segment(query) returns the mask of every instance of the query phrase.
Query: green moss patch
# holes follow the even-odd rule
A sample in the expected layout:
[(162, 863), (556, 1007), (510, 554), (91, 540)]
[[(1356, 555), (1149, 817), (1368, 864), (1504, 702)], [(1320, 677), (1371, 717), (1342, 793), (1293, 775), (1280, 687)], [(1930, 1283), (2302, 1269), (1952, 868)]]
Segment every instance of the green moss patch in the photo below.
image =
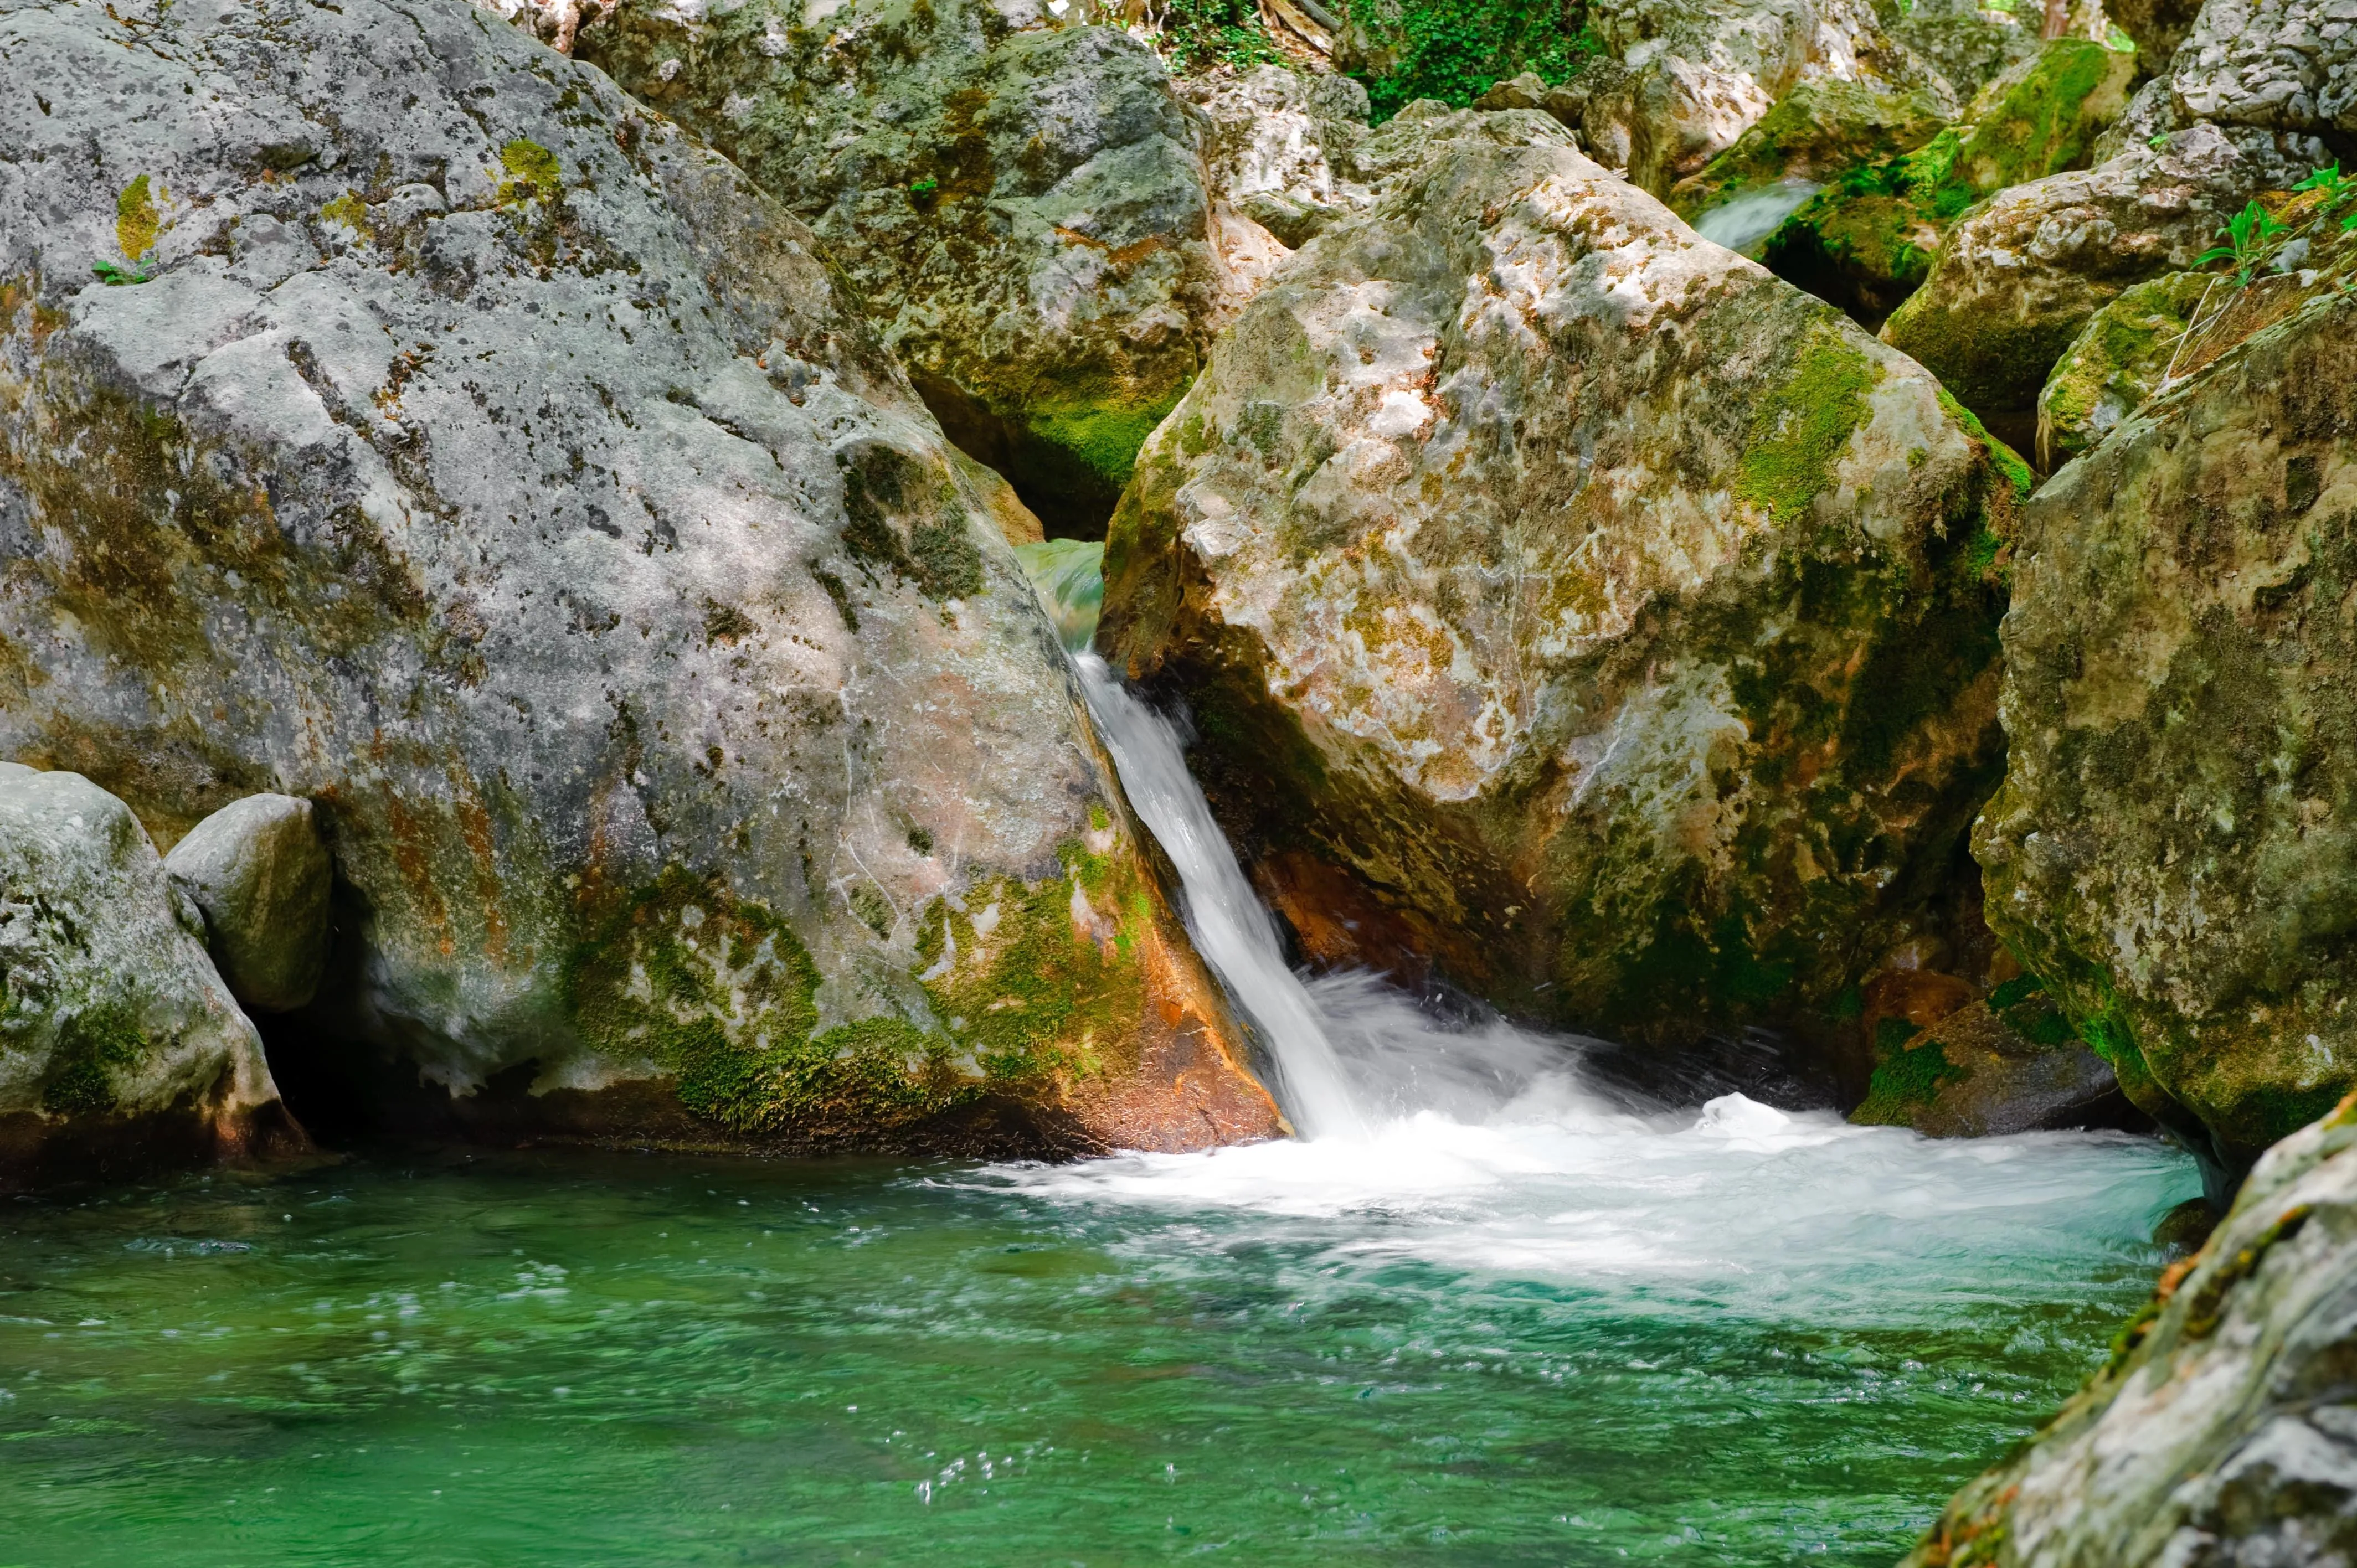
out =
[(151, 1045), (130, 1008), (120, 1003), (106, 1003), (67, 1015), (59, 1026), (41, 1095), (42, 1109), (53, 1115), (102, 1115), (113, 1110), (119, 1101), (114, 1074), (135, 1065), (147, 1055)]
[(1878, 1062), (1871, 1075), (1867, 1097), (1850, 1119), (1857, 1124), (1910, 1125), (1914, 1112), (1935, 1101), (1943, 1084), (1964, 1079), (1968, 1072), (1950, 1062), (1937, 1040), (1914, 1043), (1920, 1030), (1903, 1019), (1886, 1018), (1877, 1031)]
[(1811, 327), (1792, 358), (1792, 375), (1763, 398), (1754, 413), (1749, 439), (1732, 488), (1736, 499), (1759, 507), (1781, 522), (1799, 517), (1830, 484), (1832, 468), (1867, 413), (1867, 396), (1881, 376), (1880, 368), (1829, 325)]
[(135, 177), (118, 195), (115, 231), (120, 249), (125, 257), (135, 262), (152, 251), (160, 234), (160, 217), (155, 194), (161, 187), (151, 188), (150, 177), (143, 174)]
[(562, 192), (561, 168), (553, 151), (533, 140), (519, 138), (504, 144), (500, 158), (508, 177), (499, 187), (498, 199), (501, 204), (514, 204), (534, 199), (553, 202)]

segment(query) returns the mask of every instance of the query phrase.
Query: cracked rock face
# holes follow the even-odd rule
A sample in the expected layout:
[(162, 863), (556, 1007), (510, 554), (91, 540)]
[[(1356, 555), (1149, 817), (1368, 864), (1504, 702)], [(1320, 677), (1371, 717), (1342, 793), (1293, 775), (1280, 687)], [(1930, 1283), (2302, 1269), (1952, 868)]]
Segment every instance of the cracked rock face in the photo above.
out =
[(1323, 955), (1389, 964), (1400, 953), (1431, 954), (1452, 979), (1518, 1012), (1668, 1041), (1732, 1018), (1808, 1015), (1925, 928), (1923, 903), (1957, 859), (1964, 823), (1994, 780), (1996, 590), (1984, 573), (2015, 488), (1931, 379), (1827, 308), (1689, 231), (1656, 201), (1538, 130), (1504, 141), (1521, 110), (1480, 115), (1500, 140), (1459, 142), (1395, 188), (1375, 215), (1334, 225), (1290, 261), (1223, 337), (1210, 369), (1148, 446), (1108, 539), (1102, 647), (1158, 689), (1185, 695), (1201, 738), (1192, 758), (1266, 889), (1320, 910)]
[(2130, 1097), (2234, 1168), (2330, 1105), (2357, 1079), (2357, 1025), (2346, 1000), (2357, 975), (2357, 719), (2347, 699), (2357, 673), (2350, 607), (2357, 601), (2357, 307), (2328, 287), (2288, 318), (2258, 331), (2142, 408), (2041, 489), (2024, 514), (2004, 633), (2008, 775), (1975, 831), (1990, 923), (2111, 1060)]
[(0, 16), (0, 63), (13, 81), (73, 81), (74, 94), (0, 104), (0, 754), (90, 774), (169, 843), (226, 802), (264, 789), (309, 799), (332, 830), (347, 935), (322, 1027), (392, 1059), (389, 1077), (468, 1095), (450, 1113), (679, 1143), (1193, 1144), (1273, 1129), (1267, 1099), (1229, 1062), (1221, 1008), (1162, 907), (1049, 625), (995, 519), (1021, 510), (952, 450), (802, 228), (728, 164), (636, 108), (603, 75), (454, 0), (23, 6)]
[(2252, 1568), (2347, 1563), (2357, 1551), (2357, 1405), (2351, 1399), (2348, 1368), (2357, 1342), (2357, 1121), (2347, 1105), (2268, 1150), (2200, 1253), (2165, 1273), (2153, 1302), (2129, 1324), (2116, 1356), (2017, 1456), (1962, 1490), (1907, 1563), (1909, 1568), (1960, 1568), (1966, 1563), (2050, 1568)]
[(1207, 351), (1223, 283), (1200, 158), (1201, 134), (1152, 49), (1117, 28), (1064, 25), (1034, 0), (856, 0), (833, 6), (765, 0), (732, 6), (623, 0), (612, 15), (582, 29), (577, 52), (733, 159), (812, 227), (846, 270), (878, 331), (957, 444), (1006, 475), (1055, 533), (1098, 538), (1143, 438), (1184, 391)]
[(2357, 5), (2350, 0), (2208, 0), (2169, 66), (2171, 92), (2188, 118), (2298, 132), (2357, 130)]
[(147, 1154), (221, 1155), (285, 1126), (259, 1037), (206, 956), (202, 918), (172, 886), (146, 832), (123, 802), (79, 775), (0, 763), (0, 972), (6, 983), (0, 1009), (0, 1187), (41, 1172), (52, 1163), (81, 1162), (81, 1175), (145, 1147)]

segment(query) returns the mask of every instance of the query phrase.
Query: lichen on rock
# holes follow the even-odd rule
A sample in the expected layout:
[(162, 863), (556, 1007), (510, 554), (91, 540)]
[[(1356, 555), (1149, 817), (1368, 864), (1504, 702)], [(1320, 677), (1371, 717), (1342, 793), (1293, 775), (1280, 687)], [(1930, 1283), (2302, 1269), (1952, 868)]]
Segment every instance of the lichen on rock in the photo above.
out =
[(2326, 286), (2153, 400), (2041, 489), (2026, 511), (2015, 552), (2013, 607), (2005, 624), (2007, 778), (1975, 830), (1991, 925), (2051, 989), (2082, 1034), (2111, 1060), (2128, 1095), (2228, 1171), (2315, 1115), (2357, 1081), (2357, 1038), (2341, 999), (2352, 983), (2352, 791), (2357, 791), (2357, 736), (2346, 696), (2357, 654), (2343, 608), (2357, 591), (2357, 461), (2352, 452), (2352, 302)]
[[(0, 17), (14, 68), (88, 84), (52, 108), (0, 102), (6, 135), (53, 154), (4, 168), (10, 222), (0, 231), (1, 742), (17, 757), (80, 769), (117, 792), (167, 842), (235, 799), (265, 790), (305, 798), (332, 831), (342, 945), (321, 998), (285, 1026), (376, 1071), (369, 1092), (430, 1086), (446, 1118), (503, 1116), (500, 1129), (722, 1146), (870, 1144), (1039, 1151), (1265, 1136), (1279, 1119), (1241, 1063), (1242, 1037), (1163, 903), (1061, 652), (1008, 542), (1038, 536), (1001, 482), (954, 452), (809, 231), (733, 167), (577, 63), (457, 0), (350, 0), (336, 8), (197, 0), (140, 20), (154, 48), (123, 49), (105, 7), (68, 4)], [(1132, 1051), (1039, 1013), (1022, 1073), (972, 1070), (927, 988), (923, 911), (981, 887), (1071, 900), (1062, 846), (1101, 832), (1116, 875), (1153, 904), (1151, 962), (1121, 995)], [(129, 146), (185, 209), (156, 243), (153, 281), (116, 289), (55, 264), (110, 231)]]

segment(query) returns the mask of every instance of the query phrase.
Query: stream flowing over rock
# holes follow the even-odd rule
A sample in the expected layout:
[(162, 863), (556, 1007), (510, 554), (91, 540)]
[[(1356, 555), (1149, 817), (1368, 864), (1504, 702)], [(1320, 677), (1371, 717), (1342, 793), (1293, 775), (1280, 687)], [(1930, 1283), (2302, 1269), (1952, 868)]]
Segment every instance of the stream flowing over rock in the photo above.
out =
[(0, 58), (13, 81), (75, 87), (0, 99), (0, 751), (99, 780), (168, 843), (236, 798), (265, 790), (310, 800), (333, 840), (343, 946), (298, 1034), (383, 1094), (425, 1091), (461, 1122), (673, 1143), (1049, 1148), (1190, 1145), (1276, 1131), (1275, 1108), (1235, 1060), (1242, 1040), (1167, 907), (1049, 626), (1002, 534), (1020, 506), (952, 449), (804, 229), (737, 172), (583, 66), (457, 0), (24, 5), (0, 15)]
[(2129, 1096), (2233, 1169), (2333, 1102), (2357, 1080), (2357, 1023), (2346, 1001), (2357, 975), (2357, 306), (2328, 285), (2152, 401), (2040, 489), (2025, 511), (2014, 560), (2012, 607), (2004, 626), (2007, 777), (1975, 831), (1992, 925), (2115, 1066)]
[(1414, 970), (1427, 954), (1448, 979), (1519, 1013), (1657, 1040), (1758, 1017), (1832, 1027), (1847, 987), (1886, 961), (1940, 969), (1957, 936), (1950, 913), (1965, 824), (1997, 777), (1995, 557), (2028, 470), (1986, 440), (1926, 375), (1833, 311), (1689, 231), (1649, 196), (1535, 131), (1524, 145), (1461, 143), (1400, 184), (1373, 216), (1333, 226), (1286, 266), (1224, 335), (1204, 376), (1146, 448), (1108, 539), (1103, 648), (1152, 688), (1186, 699), (1200, 740), (1191, 758), (1255, 873), (1318, 958)]
[(2357, 1105), (2348, 1104), (2268, 1150), (2200, 1253), (2165, 1272), (2153, 1301), (2124, 1328), (2111, 1364), (2010, 1460), (1960, 1492), (1906, 1568), (2256, 1568), (2349, 1563), (2357, 1553), (2357, 1408), (2349, 1370), (2357, 1351)]
[(0, 763), (0, 970), (7, 983), (0, 1012), (0, 1191), (22, 1176), (135, 1173), (164, 1159), (216, 1157), (292, 1137), (258, 1036), (205, 954), (203, 919), (170, 881), (146, 832), (123, 802), (81, 776)]

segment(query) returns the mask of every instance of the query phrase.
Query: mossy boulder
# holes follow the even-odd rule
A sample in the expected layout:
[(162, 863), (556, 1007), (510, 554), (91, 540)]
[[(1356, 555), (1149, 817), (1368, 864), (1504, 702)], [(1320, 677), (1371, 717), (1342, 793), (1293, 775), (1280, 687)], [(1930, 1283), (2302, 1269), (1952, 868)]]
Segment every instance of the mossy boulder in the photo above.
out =
[(1200, 158), (1201, 128), (1175, 95), (1156, 50), (1116, 27), (1068, 25), (1039, 5), (996, 6), (984, 0), (855, 0), (812, 21), (799, 0), (687, 9), (648, 0), (626, 0), (581, 33), (576, 53), (727, 156), (809, 224), (845, 268), (871, 320), (954, 442), (1006, 476), (1051, 532), (1097, 538), (1140, 444), (1190, 381), (1207, 348), (1222, 285)]
[(2057, 38), (1986, 86), (1966, 111), (1965, 123), (1941, 130), (1914, 149), (1848, 168), (1793, 213), (1767, 241), (1762, 256), (1776, 274), (1848, 311), (1872, 330), (1923, 283), (1946, 230), (1980, 199), (2014, 185), (2084, 165), (2096, 138), (2124, 109), (2135, 69), (2132, 55), (2084, 38)]
[(2039, 395), (2036, 450), (2040, 467), (2049, 472), (2092, 448), (2153, 394), (2184, 346), (2197, 311), (2206, 304), (2221, 280), (2213, 274), (2176, 273), (2132, 285), (2097, 310), (2055, 366)]
[(1244, 855), (1270, 879), (1351, 915), (1318, 940), (1416, 949), (1451, 980), (1518, 1014), (1671, 1043), (1743, 1020), (1832, 1018), (1845, 992), (1904, 944), (1940, 945), (1930, 905), (1955, 872), (1964, 828), (2000, 767), (1994, 708), (2001, 539), (2028, 470), (1986, 440), (1923, 373), (1828, 308), (1693, 233), (1656, 201), (1567, 146), (1463, 144), (1400, 185), (1373, 216), (1337, 225), (1286, 265), (1223, 336), (1203, 377), (1147, 447), (1108, 539), (1102, 648), (1153, 689), (1185, 696), (1200, 738), (1191, 758)]
[(2357, 306), (2329, 286), (2154, 399), (2046, 485), (2028, 508), (2015, 553), (2013, 607), (2005, 625), (2007, 777), (1975, 830), (1991, 925), (2048, 984), (2076, 1028), (2111, 1060), (2128, 1095), (2229, 1171), (2330, 1105), (2357, 1079), (2357, 1025), (2344, 1002), (2357, 975), (2357, 641), (2347, 613), (2357, 582)]
[(256, 1033), (207, 957), (202, 917), (172, 885), (148, 835), (124, 803), (74, 772), (47, 772), (0, 763), (0, 1190), (65, 1175), (128, 1174), (151, 1165), (244, 1153), (262, 1144), (300, 1141), (284, 1112)]
[[(1874, 81), (1828, 80), (1804, 82), (1781, 98), (1772, 109), (1698, 173), (1680, 181), (1670, 195), (1671, 207), (1706, 235), (1738, 251), (1748, 251), (1777, 225), (1765, 217), (1775, 204), (1760, 202), (1762, 193), (1789, 192), (1784, 212), (1836, 176), (1864, 166), (1879, 166), (1928, 142), (1946, 125), (1953, 107), (1927, 89), (1897, 91)], [(1747, 199), (1762, 212), (1759, 218), (1728, 210)]]
[(2094, 312), (2133, 284), (2186, 268), (2216, 241), (2223, 223), (2257, 192), (2287, 178), (2280, 160), (2255, 156), (2216, 126), (2204, 123), (2165, 134), (2088, 169), (2050, 175), (2002, 190), (1968, 212), (1949, 231), (1923, 283), (1885, 323), (1881, 337), (1932, 371), (1965, 405), (1996, 426), (2032, 438), (2038, 393)]
[[(1007, 542), (1007, 498), (955, 454), (808, 231), (733, 167), (577, 63), (456, 0), (205, 2), (158, 13), (132, 51), (101, 5), (8, 13), (0, 38), (16, 70), (84, 85), (67, 98), (0, 103), (0, 137), (50, 152), (21, 166), (0, 241), (0, 745), (22, 759), (79, 769), (116, 792), (167, 843), (231, 800), (265, 790), (308, 800), (333, 845), (340, 946), (318, 999), (272, 1034), (375, 1097), (425, 1083), (446, 1123), (694, 1145), (947, 1147), (1040, 1152), (1123, 1144), (1187, 1146), (1277, 1128), (1219, 998), (1164, 904), (1056, 639)], [(157, 209), (148, 252), (119, 250), (117, 197), (140, 176)], [(91, 255), (148, 279), (108, 284)]]
[(2111, 1066), (2084, 1043), (2035, 979), (2023, 976), (1921, 1029), (1898, 1017), (1884, 1020), (1874, 1042), (1877, 1058), (1867, 1099), (1849, 1117), (1858, 1124), (1904, 1126), (1933, 1137), (2002, 1135), (2042, 1129), (2113, 1123), (2125, 1109)]
[(2357, 1284), (2357, 1120), (2347, 1104), (2267, 1151), (2200, 1251), (2164, 1270), (2151, 1300), (2124, 1326), (2108, 1363), (2038, 1433), (2003, 1463), (1961, 1490), (1907, 1560), (1904, 1568), (2003, 1568), (2058, 1563), (2086, 1568), (2138, 1568), (2147, 1564), (2331, 1563), (2357, 1552), (2357, 1432), (2353, 1433), (2346, 1371), (2357, 1346), (2350, 1309)]

